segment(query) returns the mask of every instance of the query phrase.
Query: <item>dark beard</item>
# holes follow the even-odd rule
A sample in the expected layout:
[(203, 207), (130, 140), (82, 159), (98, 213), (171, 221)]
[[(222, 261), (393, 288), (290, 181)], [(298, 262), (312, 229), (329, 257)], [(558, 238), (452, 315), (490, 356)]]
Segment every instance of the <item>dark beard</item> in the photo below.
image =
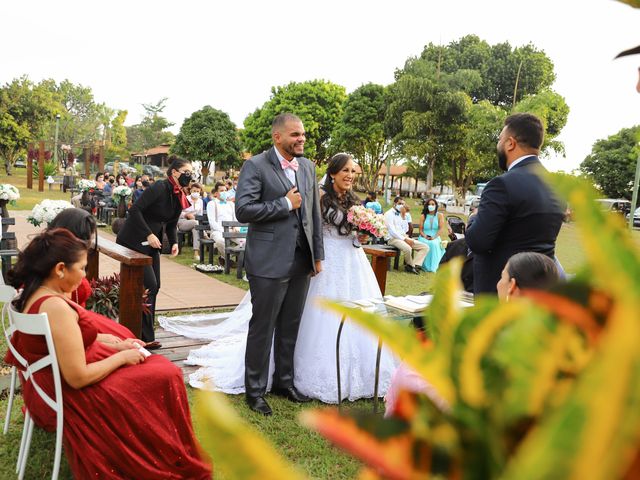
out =
[(508, 170), (507, 163), (507, 157), (505, 152), (503, 151), (498, 150), (497, 152), (498, 160), (498, 164), (499, 168), (503, 171), (507, 171)]
[(295, 158), (300, 158), (304, 156), (304, 153), (294, 153), (293, 156)]

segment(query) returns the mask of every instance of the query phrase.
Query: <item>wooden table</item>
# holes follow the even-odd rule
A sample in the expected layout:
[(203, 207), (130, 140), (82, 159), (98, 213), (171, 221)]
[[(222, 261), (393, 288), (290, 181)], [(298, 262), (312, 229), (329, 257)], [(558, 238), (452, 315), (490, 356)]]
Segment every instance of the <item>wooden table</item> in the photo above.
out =
[(396, 248), (384, 245), (364, 245), (362, 248), (365, 253), (372, 256), (372, 267), (382, 294), (385, 295), (388, 259), (399, 255)]

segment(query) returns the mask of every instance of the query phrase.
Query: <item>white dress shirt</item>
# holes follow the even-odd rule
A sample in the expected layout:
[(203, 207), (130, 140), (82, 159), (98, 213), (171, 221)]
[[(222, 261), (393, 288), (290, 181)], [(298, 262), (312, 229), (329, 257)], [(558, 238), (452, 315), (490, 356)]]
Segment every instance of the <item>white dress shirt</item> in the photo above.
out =
[(408, 224), (407, 220), (402, 218), (401, 214), (394, 208), (392, 208), (385, 213), (384, 217), (385, 221), (389, 234), (387, 240), (394, 238), (401, 240), (403, 240), (407, 237), (406, 233), (408, 229)]
[[(292, 187), (297, 185), (295, 171), (290, 168), (284, 168), (283, 171), (285, 175), (291, 183)], [(286, 160), (280, 153), (276, 146), (274, 148), (279, 162)], [(290, 200), (285, 196), (285, 199), (287, 203), (290, 212), (293, 208)]]
[(207, 205), (207, 216), (211, 231), (223, 232), (224, 230), (222, 223), (224, 221), (237, 221), (235, 214), (235, 204), (229, 201), (222, 203), (217, 199), (213, 198)]
[(528, 154), (523, 156), (522, 156), (513, 161), (508, 167), (507, 171), (509, 171), (519, 163), (525, 159), (536, 155)]

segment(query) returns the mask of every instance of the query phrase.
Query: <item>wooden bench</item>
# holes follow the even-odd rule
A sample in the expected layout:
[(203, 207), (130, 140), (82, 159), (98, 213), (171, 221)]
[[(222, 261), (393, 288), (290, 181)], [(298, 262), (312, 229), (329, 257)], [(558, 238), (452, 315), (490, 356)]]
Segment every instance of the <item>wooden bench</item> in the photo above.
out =
[(199, 237), (199, 252), (200, 262), (204, 264), (205, 250), (208, 250), (208, 264), (213, 264), (215, 251), (216, 249), (214, 240), (205, 236), (205, 232), (210, 232), (210, 227), (206, 213), (201, 215), (196, 215), (196, 219), (198, 222), (194, 230)]
[(119, 318), (120, 323), (127, 327), (139, 338), (141, 334), (142, 302), (144, 290), (143, 280), (144, 274), (144, 267), (153, 263), (151, 257), (129, 249), (103, 237), (99, 237), (97, 251), (92, 249), (89, 253), (87, 268), (87, 278), (91, 280), (97, 278), (99, 274), (99, 253), (104, 254), (120, 262)]
[(12, 264), (12, 259), (18, 256), (19, 252), (16, 248), (16, 236), (15, 232), (8, 232), (8, 225), (15, 225), (15, 219), (10, 217), (6, 218), (2, 218), (1, 223), (2, 227), (2, 237), (0, 241), (0, 248), (1, 270), (3, 276), (6, 280), (6, 275)]
[(224, 229), (223, 236), (225, 243), (225, 274), (229, 274), (230, 271), (231, 255), (236, 255), (237, 271), (237, 278), (242, 280), (242, 273), (244, 260), (245, 246), (244, 244), (240, 245), (232, 244), (232, 240), (246, 238), (247, 233), (238, 231), (231, 231), (232, 228), (238, 228), (247, 227), (247, 224), (235, 221), (223, 221), (222, 225)]

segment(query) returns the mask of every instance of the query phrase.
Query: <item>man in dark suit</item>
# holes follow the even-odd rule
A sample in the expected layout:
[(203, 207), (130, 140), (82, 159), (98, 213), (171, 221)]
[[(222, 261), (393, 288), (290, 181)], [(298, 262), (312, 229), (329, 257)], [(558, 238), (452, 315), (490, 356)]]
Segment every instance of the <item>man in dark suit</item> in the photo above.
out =
[(241, 172), (236, 193), (236, 217), (240, 222), (249, 223), (246, 243), (245, 264), (252, 300), (252, 317), (249, 324), (245, 360), (245, 378), (246, 400), (251, 409), (265, 415), (271, 415), (272, 411), (264, 398), (267, 388), (270, 352), (273, 338), (275, 367), (271, 393), (299, 402), (310, 401), (307, 397), (298, 392), (293, 384), (294, 372), (293, 357), (300, 321), (309, 285), (310, 275), (319, 273), (324, 256), (319, 196), (314, 164), (303, 156), (305, 133), (302, 123), (296, 115), (282, 113), (273, 119), (272, 132), (274, 147), (245, 161)]
[(465, 239), (474, 256), (474, 294), (496, 293), (496, 285), (509, 258), (516, 253), (529, 251), (542, 253), (554, 258), (556, 239), (562, 224), (564, 208), (538, 174), (545, 170), (538, 158), (544, 135), (543, 125), (536, 116), (524, 112), (507, 117), (497, 144), (499, 167), (507, 172), (491, 180), (486, 186), (482, 194), (477, 214), (466, 231)]

